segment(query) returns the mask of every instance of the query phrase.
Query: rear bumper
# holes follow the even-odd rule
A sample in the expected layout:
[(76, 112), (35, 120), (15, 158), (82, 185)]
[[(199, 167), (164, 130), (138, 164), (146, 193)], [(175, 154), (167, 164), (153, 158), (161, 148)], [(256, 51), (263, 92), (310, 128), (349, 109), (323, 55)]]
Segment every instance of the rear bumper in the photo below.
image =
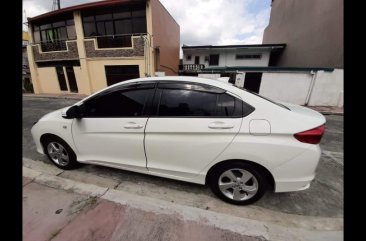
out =
[(320, 160), (321, 152), (319, 145), (313, 145), (309, 144), (309, 148), (307, 149), (301, 154), (294, 158), (271, 170), (273, 176), (275, 181), (275, 192), (284, 192), (297, 191), (304, 190), (310, 187), (310, 183), (315, 177), (315, 171)]
[(309, 188), (311, 183), (311, 182), (314, 178), (309, 179), (311, 180), (296, 180), (280, 181), (276, 181), (275, 193), (276, 192), (288, 192), (305, 190)]

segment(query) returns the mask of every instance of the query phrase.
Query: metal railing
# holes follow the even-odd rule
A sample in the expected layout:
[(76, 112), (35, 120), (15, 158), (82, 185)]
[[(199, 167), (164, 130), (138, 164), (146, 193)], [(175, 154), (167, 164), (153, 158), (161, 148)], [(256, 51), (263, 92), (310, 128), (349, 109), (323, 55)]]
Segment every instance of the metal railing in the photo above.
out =
[(132, 37), (135, 36), (142, 36), (147, 34), (145, 33), (136, 33), (134, 34), (124, 34), (112, 35), (94, 36), (90, 37), (86, 37), (86, 39), (96, 39), (98, 49), (99, 48), (117, 48), (132, 47)]
[(37, 44), (40, 44), (42, 51), (43, 52), (62, 51), (68, 50), (67, 49), (66, 43), (67, 39), (63, 40), (61, 40), (47, 41), (41, 42)]
[(179, 65), (179, 70), (185, 71), (196, 72), (201, 70), (205, 68), (205, 65), (203, 64), (182, 64), (184, 65)]

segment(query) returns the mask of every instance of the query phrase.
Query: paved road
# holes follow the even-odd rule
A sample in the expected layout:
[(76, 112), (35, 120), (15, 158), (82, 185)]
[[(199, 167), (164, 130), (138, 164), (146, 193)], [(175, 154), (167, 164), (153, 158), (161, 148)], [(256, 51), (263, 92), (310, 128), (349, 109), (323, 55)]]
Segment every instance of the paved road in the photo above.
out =
[[(321, 143), (323, 154), (316, 173), (316, 178), (308, 190), (290, 193), (268, 193), (258, 202), (248, 207), (239, 207), (227, 204), (215, 198), (208, 188), (204, 186), (123, 171), (109, 168), (90, 165), (86, 165), (76, 171), (65, 171), (60, 176), (82, 181), (90, 182), (140, 195), (149, 196), (196, 207), (213, 210), (239, 216), (262, 219), (272, 219), (281, 223), (281, 214), (292, 214), (306, 216), (337, 218), (343, 218), (343, 116), (327, 115), (326, 133)], [(47, 159), (36, 152), (34, 143), (30, 135), (31, 124), (48, 112), (73, 104), (76, 100), (23, 97), (23, 156), (32, 159), (48, 163)]]

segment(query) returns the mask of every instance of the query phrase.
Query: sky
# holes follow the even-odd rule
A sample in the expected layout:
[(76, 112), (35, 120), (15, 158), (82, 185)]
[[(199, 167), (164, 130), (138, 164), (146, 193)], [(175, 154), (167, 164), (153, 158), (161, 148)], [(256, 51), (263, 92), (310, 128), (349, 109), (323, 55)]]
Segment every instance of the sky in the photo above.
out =
[[(188, 45), (220, 45), (243, 44), (261, 44), (264, 29), (268, 25), (271, 7), (271, 0), (159, 0), (170, 13), (180, 26), (180, 43)], [(53, 0), (23, 0), (23, 22), (26, 22), (26, 17), (32, 17), (52, 10)], [(90, 2), (95, 2), (95, 0), (61, 0), (61, 8)]]

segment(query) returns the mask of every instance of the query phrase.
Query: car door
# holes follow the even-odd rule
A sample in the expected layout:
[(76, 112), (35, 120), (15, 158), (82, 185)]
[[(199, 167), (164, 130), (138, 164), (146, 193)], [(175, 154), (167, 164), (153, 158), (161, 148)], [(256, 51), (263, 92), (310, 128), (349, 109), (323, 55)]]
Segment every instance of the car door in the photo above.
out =
[(73, 138), (78, 152), (78, 160), (83, 161), (138, 171), (146, 171), (146, 160), (144, 148), (144, 131), (148, 117), (145, 114), (154, 92), (155, 83), (145, 83), (143, 84), (132, 84), (116, 88), (114, 88), (92, 98), (81, 105), (83, 118), (74, 120), (72, 127)]
[(228, 146), (239, 131), (242, 121), (242, 102), (237, 99), (223, 90), (212, 86), (189, 83), (169, 82), (159, 82), (154, 99), (154, 105), (156, 108), (156, 115), (150, 116), (145, 133), (145, 145), (147, 160), (147, 165), (150, 172), (165, 176), (173, 176), (188, 180), (196, 175), (207, 165), (211, 162)]

